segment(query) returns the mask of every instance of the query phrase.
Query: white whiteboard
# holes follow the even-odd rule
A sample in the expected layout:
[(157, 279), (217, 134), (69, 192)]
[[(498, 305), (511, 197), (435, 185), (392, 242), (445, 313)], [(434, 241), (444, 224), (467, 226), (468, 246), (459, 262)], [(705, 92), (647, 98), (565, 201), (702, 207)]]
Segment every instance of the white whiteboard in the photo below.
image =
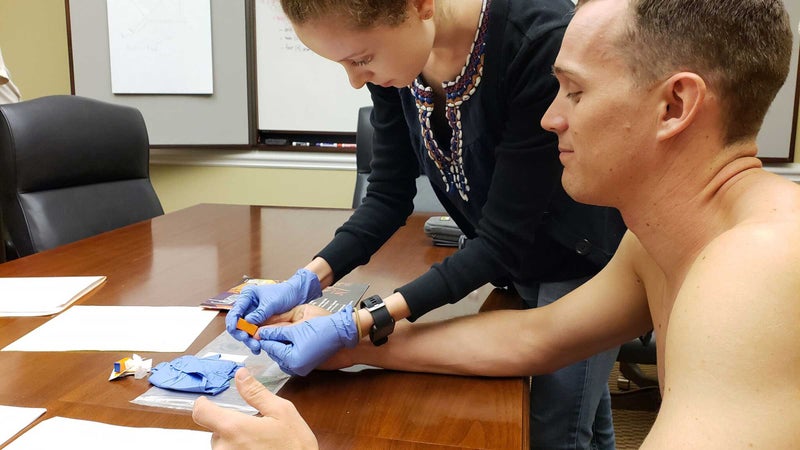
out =
[(67, 0), (73, 67), (74, 94), (138, 108), (144, 116), (151, 146), (208, 146), (249, 145), (251, 137), (248, 104), (248, 35), (246, 31), (247, 17), (247, 5), (251, 0), (211, 0), (211, 22), (214, 81), (214, 93), (210, 95), (117, 95), (112, 92), (111, 83), (109, 39), (106, 0)]
[(213, 94), (213, 85), (211, 21), (210, 0), (107, 0), (107, 12), (112, 94)]
[(259, 130), (278, 131), (351, 132), (356, 130), (358, 108), (372, 104), (367, 88), (356, 90), (351, 87), (344, 68), (337, 63), (325, 59), (315, 54), (302, 44), (295, 34), (290, 23), (282, 11), (278, 0), (256, 0), (256, 34), (258, 113), (258, 126)]
[(800, 21), (800, 0), (783, 0), (790, 15), (790, 20), (794, 34), (790, 72), (784, 85), (778, 93), (766, 116), (757, 140), (759, 151), (758, 156), (768, 158), (779, 158), (785, 161), (789, 161), (793, 125), (797, 123), (797, 117), (793, 116), (796, 99), (796, 91), (798, 76), (798, 50), (800, 39), (798, 28)]

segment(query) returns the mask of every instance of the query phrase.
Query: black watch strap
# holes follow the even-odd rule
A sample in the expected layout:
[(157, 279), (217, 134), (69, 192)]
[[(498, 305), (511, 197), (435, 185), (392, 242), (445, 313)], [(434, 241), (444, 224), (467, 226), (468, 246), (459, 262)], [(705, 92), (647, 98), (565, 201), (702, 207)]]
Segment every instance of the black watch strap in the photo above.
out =
[(373, 318), (373, 324), (370, 328), (369, 332), (370, 340), (376, 346), (384, 345), (388, 340), (388, 336), (393, 332), (395, 323), (394, 319), (390, 315), (382, 298), (376, 295), (364, 299), (361, 304), (361, 308), (366, 308)]

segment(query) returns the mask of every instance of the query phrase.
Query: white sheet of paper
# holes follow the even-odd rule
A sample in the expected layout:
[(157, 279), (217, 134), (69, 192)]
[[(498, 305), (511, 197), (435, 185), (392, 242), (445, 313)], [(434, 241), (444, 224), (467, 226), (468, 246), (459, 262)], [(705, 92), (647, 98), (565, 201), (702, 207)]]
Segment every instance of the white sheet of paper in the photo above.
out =
[(50, 320), (4, 348), (2, 351), (126, 351), (149, 352), (184, 352), (218, 313), (194, 307), (163, 306), (159, 307), (145, 306), (85, 306), (79, 305), (71, 308)]
[(32, 408), (8, 406), (0, 405), (0, 446), (47, 411), (43, 408)]
[(95, 422), (59, 417), (55, 417), (41, 422), (7, 446), (6, 450), (72, 449), (91, 450), (140, 450), (149, 448), (168, 449), (210, 449), (211, 432), (176, 429), (126, 427)]
[(101, 276), (75, 276), (71, 277), (0, 277), (0, 316), (41, 316), (55, 314), (59, 312), (104, 281), (107, 277)]

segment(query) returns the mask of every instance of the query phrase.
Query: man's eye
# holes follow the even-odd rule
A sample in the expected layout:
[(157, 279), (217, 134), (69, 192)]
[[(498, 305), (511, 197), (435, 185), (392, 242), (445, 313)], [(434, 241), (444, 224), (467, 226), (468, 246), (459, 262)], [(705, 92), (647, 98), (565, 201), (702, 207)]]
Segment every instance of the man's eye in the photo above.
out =
[(577, 91), (573, 92), (570, 92), (566, 94), (566, 98), (573, 101), (578, 102), (580, 101), (580, 97), (582, 93), (582, 91)]

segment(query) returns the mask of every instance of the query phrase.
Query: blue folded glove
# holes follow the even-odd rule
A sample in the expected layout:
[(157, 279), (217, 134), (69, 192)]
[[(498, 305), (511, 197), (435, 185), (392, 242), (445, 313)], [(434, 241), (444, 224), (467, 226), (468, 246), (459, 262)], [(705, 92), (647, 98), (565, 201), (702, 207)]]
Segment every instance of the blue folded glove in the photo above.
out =
[(188, 392), (194, 392), (215, 395), (227, 389), (237, 369), (243, 365), (232, 361), (221, 360), (219, 354), (200, 359), (191, 355), (185, 355), (168, 362), (163, 362), (154, 367), (149, 378), (150, 383), (160, 388)]
[(340, 311), (331, 315), (314, 318), (294, 325), (278, 327), (264, 327), (259, 332), (261, 348), (277, 363), (283, 371), (291, 375), (306, 375), (317, 366), (328, 359), (343, 347), (352, 348), (358, 343), (358, 333), (353, 317), (353, 308), (351, 304)]
[(235, 339), (241, 341), (255, 354), (259, 354), (261, 350), (259, 343), (245, 332), (236, 328), (237, 320), (241, 318), (254, 325), (261, 325), (271, 316), (289, 311), (296, 306), (323, 295), (317, 274), (306, 269), (300, 269), (290, 278), (284, 282), (275, 284), (247, 286), (243, 289), (226, 317), (226, 330)]

